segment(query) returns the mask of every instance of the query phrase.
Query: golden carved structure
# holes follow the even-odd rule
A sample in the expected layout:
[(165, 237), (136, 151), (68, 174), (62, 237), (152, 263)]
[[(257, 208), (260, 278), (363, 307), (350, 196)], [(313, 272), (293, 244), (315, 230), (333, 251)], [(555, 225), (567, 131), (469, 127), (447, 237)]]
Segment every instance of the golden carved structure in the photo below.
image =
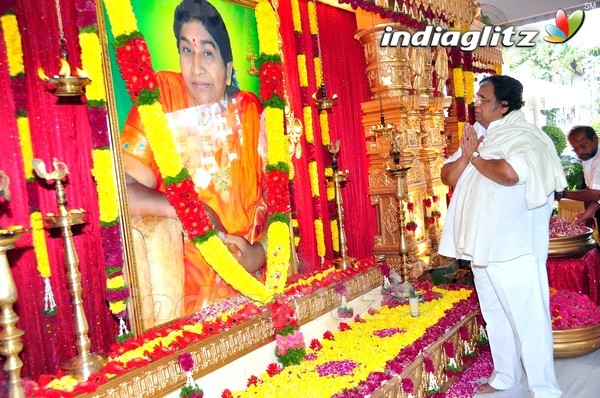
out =
[[(445, 122), (445, 111), (452, 103), (452, 97), (438, 95), (432, 81), (434, 74), (439, 72), (444, 82), (448, 77), (448, 71), (443, 69), (434, 71), (434, 60), (447, 60), (446, 54), (440, 55), (438, 48), (420, 48), (382, 47), (380, 45), (385, 26), (391, 25), (394, 30), (411, 30), (397, 23), (385, 23), (373, 24), (373, 15), (357, 10), (357, 17), (359, 30), (354, 37), (363, 45), (367, 64), (366, 71), (373, 99), (362, 104), (364, 129), (367, 142), (367, 154), (370, 160), (369, 173), (369, 192), (372, 204), (377, 207), (379, 231), (375, 239), (374, 251), (377, 258), (386, 260), (393, 265), (400, 266), (402, 257), (398, 249), (401, 238), (398, 216), (398, 200), (396, 196), (396, 181), (386, 173), (386, 169), (395, 167), (389, 153), (393, 141), (397, 141), (400, 151), (400, 161), (398, 167), (410, 168), (406, 176), (407, 189), (403, 200), (414, 204), (414, 220), (418, 225), (413, 238), (412, 250), (419, 253), (409, 253), (409, 258), (416, 262), (418, 255), (429, 254), (436, 248), (439, 225), (425, 226), (424, 220), (425, 216), (431, 217), (431, 209), (424, 206), (425, 200), (435, 195), (442, 199), (436, 204), (443, 215), (446, 211), (445, 200), (447, 189), (440, 181), (440, 171), (444, 161), (443, 150), (446, 144), (444, 132)], [(384, 131), (373, 127), (379, 122), (382, 113), (393, 128)], [(411, 270), (416, 264), (409, 264)]]
[[(187, 376), (181, 370), (178, 360), (179, 355), (184, 352), (189, 352), (197, 365), (194, 370), (194, 379), (201, 377), (250, 352), (274, 340), (274, 331), (271, 315), (264, 309), (253, 318), (227, 331), (191, 344), (183, 350), (160, 359), (140, 368), (132, 370), (101, 385), (88, 396), (105, 398), (114, 397), (135, 397), (139, 398), (163, 396), (182, 387)], [(297, 312), (300, 324), (305, 324), (341, 305), (341, 297), (333, 285), (318, 290), (297, 300)], [(345, 298), (351, 300), (381, 285), (382, 276), (379, 267), (374, 267), (363, 273), (357, 275), (345, 282), (348, 293)]]
[(26, 230), (21, 229), (16, 231), (7, 231), (7, 233), (0, 233), (0, 326), (2, 331), (0, 333), (0, 354), (5, 357), (4, 369), (8, 376), (8, 397), (13, 398), (18, 398), (25, 397), (25, 393), (21, 383), (21, 378), (20, 374), (23, 363), (19, 357), (19, 354), (23, 348), (21, 336), (25, 333), (16, 326), (19, 316), (13, 311), (13, 305), (17, 301), (18, 295), (17, 290), (12, 275), (6, 253), (8, 250), (13, 249), (15, 244), (21, 236)]

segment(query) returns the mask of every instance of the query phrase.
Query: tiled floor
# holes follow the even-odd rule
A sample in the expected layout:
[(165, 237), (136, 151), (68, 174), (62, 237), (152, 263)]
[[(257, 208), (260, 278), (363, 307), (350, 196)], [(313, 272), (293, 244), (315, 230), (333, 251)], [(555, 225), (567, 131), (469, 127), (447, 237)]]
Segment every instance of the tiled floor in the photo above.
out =
[[(564, 398), (596, 398), (600, 397), (600, 350), (582, 357), (567, 359), (561, 359), (555, 360), (555, 366), (557, 378), (562, 391)], [(523, 386), (521, 389), (512, 391), (498, 392), (493, 394), (481, 395), (476, 395), (476, 397), (496, 398), (530, 398), (531, 396)]]

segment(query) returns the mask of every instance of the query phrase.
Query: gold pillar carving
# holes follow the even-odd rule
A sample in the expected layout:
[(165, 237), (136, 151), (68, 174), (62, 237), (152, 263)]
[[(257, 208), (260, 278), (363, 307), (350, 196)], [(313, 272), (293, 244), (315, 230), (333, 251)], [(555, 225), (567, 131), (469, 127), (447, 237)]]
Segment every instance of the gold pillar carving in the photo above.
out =
[[(391, 25), (394, 30), (410, 30), (397, 23), (387, 23), (376, 16), (357, 10), (358, 27), (366, 27), (356, 32), (355, 37), (363, 46), (367, 64), (366, 73), (371, 91), (371, 100), (362, 103), (363, 117), (362, 121), (367, 143), (367, 155), (370, 161), (369, 170), (369, 192), (372, 204), (377, 208), (378, 234), (373, 245), (376, 258), (387, 260), (390, 264), (399, 268), (403, 257), (398, 248), (402, 236), (398, 220), (399, 210), (395, 181), (386, 173), (386, 169), (394, 167), (390, 152), (392, 140), (396, 140), (400, 150), (400, 159), (398, 167), (410, 168), (405, 179), (406, 188), (402, 201), (414, 203), (413, 217), (419, 228), (410, 237), (408, 260), (412, 278), (417, 275), (422, 265), (418, 258), (425, 259), (437, 245), (438, 223), (432, 227), (425, 227), (424, 217), (430, 214), (424, 205), (425, 200), (434, 195), (444, 198), (448, 189), (441, 183), (440, 174), (446, 142), (444, 134), (444, 112), (450, 105), (453, 98), (436, 96), (433, 84), (433, 48), (380, 47), (381, 37), (386, 26)], [(383, 131), (374, 127), (380, 124), (382, 114), (393, 129)], [(437, 210), (445, 214), (446, 208), (440, 199)]]

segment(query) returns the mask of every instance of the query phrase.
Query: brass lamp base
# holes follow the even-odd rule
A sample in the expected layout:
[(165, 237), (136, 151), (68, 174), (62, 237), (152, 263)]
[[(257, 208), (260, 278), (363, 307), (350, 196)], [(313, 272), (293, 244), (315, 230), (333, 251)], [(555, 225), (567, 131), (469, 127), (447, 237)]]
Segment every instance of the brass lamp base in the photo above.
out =
[(106, 362), (107, 358), (105, 355), (91, 353), (86, 354), (80, 354), (72, 358), (61, 365), (61, 368), (77, 380), (80, 381), (87, 381), (90, 375), (102, 370)]
[(356, 259), (351, 257), (341, 257), (334, 260), (333, 259), (334, 266), (335, 264), (336, 269), (346, 269), (353, 266), (356, 262)]

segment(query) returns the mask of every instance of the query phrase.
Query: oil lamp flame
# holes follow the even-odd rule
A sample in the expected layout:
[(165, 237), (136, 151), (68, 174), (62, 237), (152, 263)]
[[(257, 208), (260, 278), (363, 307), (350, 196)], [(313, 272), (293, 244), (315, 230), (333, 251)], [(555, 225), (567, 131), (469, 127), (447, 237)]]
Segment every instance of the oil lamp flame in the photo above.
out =
[(60, 59), (61, 63), (61, 67), (59, 72), (58, 75), (62, 77), (70, 77), (71, 75), (71, 68), (67, 60), (63, 58)]
[(91, 81), (87, 73), (79, 68), (75, 68), (77, 73), (76, 77), (71, 75), (71, 67), (66, 59), (61, 57), (60, 59), (61, 67), (57, 75), (50, 79), (44, 72), (43, 68), (38, 68), (38, 75), (41, 80), (50, 84), (53, 88), (52, 93), (57, 96), (79, 96), (84, 95), (83, 88), (86, 84), (90, 83)]

